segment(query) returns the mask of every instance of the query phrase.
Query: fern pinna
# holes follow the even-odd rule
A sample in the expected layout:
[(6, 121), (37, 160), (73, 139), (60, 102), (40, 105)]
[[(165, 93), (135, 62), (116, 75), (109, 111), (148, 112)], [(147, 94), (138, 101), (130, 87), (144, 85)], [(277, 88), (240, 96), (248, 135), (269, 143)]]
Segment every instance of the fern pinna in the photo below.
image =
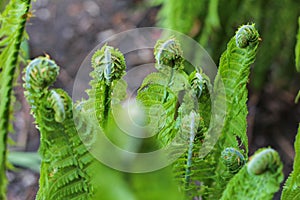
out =
[(20, 46), (25, 34), (24, 33), (25, 26), (30, 5), (31, 0), (11, 0), (4, 10), (0, 15), (0, 78), (1, 82), (0, 89), (0, 100), (1, 98), (0, 107), (0, 167), (0, 199), (5, 199), (6, 197), (5, 193), (7, 181), (5, 177), (6, 177), (6, 161), (7, 149), (6, 151), (8, 134), (12, 129), (12, 125), (8, 122), (11, 120), (13, 111), (12, 106), (13, 101), (12, 100), (13, 97), (12, 92), (14, 84), (14, 80), (17, 76), (17, 67), (19, 63), (20, 59), (19, 52), (20, 54)]
[[(93, 159), (88, 150), (81, 141), (77, 133), (73, 118), (73, 106), (72, 101), (65, 91), (58, 89), (53, 89), (49, 90), (49, 86), (55, 81), (58, 74), (59, 67), (53, 61), (46, 57), (38, 57), (30, 62), (25, 70), (24, 81), (25, 95), (32, 109), (32, 111), (41, 134), (41, 139), (39, 152), (40, 152), (42, 159), (40, 181), (40, 189), (37, 195), (37, 199), (89, 199), (93, 193), (93, 189), (89, 172), (92, 165)], [(87, 127), (84, 123), (84, 116), (76, 117), (80, 121), (83, 128)], [(75, 120), (78, 126), (79, 122)], [(88, 132), (92, 134), (91, 130)]]

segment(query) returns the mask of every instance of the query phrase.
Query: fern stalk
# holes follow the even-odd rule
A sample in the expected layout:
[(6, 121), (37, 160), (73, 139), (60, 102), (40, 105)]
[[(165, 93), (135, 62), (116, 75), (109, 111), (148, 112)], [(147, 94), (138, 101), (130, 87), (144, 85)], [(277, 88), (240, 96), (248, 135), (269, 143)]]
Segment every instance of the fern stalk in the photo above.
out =
[(20, 45), (22, 41), (24, 34), (24, 30), (30, 6), (30, 0), (26, 0), (20, 1), (17, 0), (9, 2), (11, 3), (6, 7), (5, 16), (2, 15), (1, 32), (6, 25), (5, 23), (17, 23), (13, 25), (10, 34), (13, 36), (7, 35), (0, 35), (2, 37), (3, 37), (1, 42), (6, 41), (6, 47), (2, 50), (0, 58), (0, 63), (2, 71), (1, 74), (2, 82), (0, 90), (1, 97), (0, 110), (0, 164), (0, 199), (5, 199), (5, 194), (7, 182), (5, 173), (6, 169), (7, 143), (7, 139), (9, 131), (9, 125), (11, 102), (11, 98), (16, 68), (17, 68), (19, 51), (20, 51)]

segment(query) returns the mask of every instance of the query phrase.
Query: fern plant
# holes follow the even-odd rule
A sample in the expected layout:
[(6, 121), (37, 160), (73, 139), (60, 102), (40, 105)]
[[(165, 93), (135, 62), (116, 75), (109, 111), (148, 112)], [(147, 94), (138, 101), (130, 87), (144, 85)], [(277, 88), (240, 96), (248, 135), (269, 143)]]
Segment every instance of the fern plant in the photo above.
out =
[[(152, 144), (163, 148), (169, 146), (174, 147), (168, 156), (175, 161), (169, 167), (156, 172), (141, 174), (119, 172), (103, 165), (95, 158), (90, 150), (104, 143), (96, 140), (102, 131), (114, 143), (123, 147), (125, 137), (118, 137), (123, 133), (117, 129), (113, 113), (114, 107), (126, 99), (126, 83), (123, 79), (126, 67), (124, 57), (120, 51), (106, 45), (95, 52), (91, 60), (92, 71), (90, 84), (91, 88), (87, 92), (89, 97), (74, 104), (66, 93), (59, 89), (49, 89), (50, 85), (55, 81), (59, 68), (49, 57), (39, 57), (31, 61), (25, 70), (24, 81), (25, 94), (41, 134), (41, 145), (39, 151), (42, 157), (40, 188), (36, 199), (102, 199), (106, 200), (122, 198), (129, 199), (227, 199), (272, 199), (283, 179), (282, 164), (277, 152), (271, 148), (262, 148), (248, 159), (248, 142), (246, 134), (247, 98), (248, 92), (246, 87), (250, 72), (250, 65), (254, 62), (260, 38), (254, 24), (248, 24), (240, 27), (230, 41), (220, 60), (219, 70), (212, 87), (211, 81), (199, 68), (189, 74), (185, 72), (185, 59), (178, 40), (174, 37), (158, 41), (154, 49), (157, 71), (148, 75), (139, 88), (136, 99), (143, 105), (147, 123), (154, 135)], [(149, 140), (140, 141), (137, 150), (141, 152), (149, 150)], [(212, 139), (216, 139), (216, 144), (212, 143)], [(120, 188), (116, 193), (113, 188)]]
[[(263, 85), (267, 82), (277, 83), (276, 79), (286, 79), (288, 84), (294, 70), (292, 67), (293, 53), (292, 49), (295, 41), (294, 37), (289, 36), (296, 32), (296, 25), (294, 22), (300, 14), (298, 1), (293, 0), (277, 1), (275, 2), (270, 0), (263, 2), (243, 1), (234, 0), (229, 2), (225, 0), (210, 0), (212, 1), (196, 0), (187, 4), (184, 0), (173, 1), (175, 0), (156, 0), (154, 5), (161, 5), (157, 18), (157, 24), (165, 28), (169, 28), (189, 35), (199, 42), (210, 54), (216, 63), (217, 63), (221, 54), (226, 45), (227, 39), (229, 39), (233, 33), (232, 27), (237, 27), (241, 21), (247, 21), (251, 20), (255, 22), (260, 31), (263, 41), (260, 46), (260, 54), (257, 55), (257, 59), (252, 75), (253, 77), (251, 86), (258, 91), (262, 89)], [(267, 76), (272, 66), (272, 71), (276, 71), (276, 78)], [(280, 63), (279, 67), (274, 67), (273, 63)], [(279, 11), (282, 15), (276, 15)], [(284, 50), (285, 54), (280, 53)]]
[(12, 131), (12, 127), (10, 121), (12, 118), (13, 97), (12, 92), (14, 84), (14, 80), (17, 76), (18, 68), (20, 61), (20, 46), (23, 39), (25, 35), (24, 30), (30, 5), (30, 0), (11, 0), (5, 9), (0, 15), (0, 78), (2, 82), (0, 86), (0, 100), (1, 98), (0, 107), (0, 175), (0, 199), (6, 199), (6, 187), (7, 183), (6, 176), (6, 171), (7, 143), (8, 133)]

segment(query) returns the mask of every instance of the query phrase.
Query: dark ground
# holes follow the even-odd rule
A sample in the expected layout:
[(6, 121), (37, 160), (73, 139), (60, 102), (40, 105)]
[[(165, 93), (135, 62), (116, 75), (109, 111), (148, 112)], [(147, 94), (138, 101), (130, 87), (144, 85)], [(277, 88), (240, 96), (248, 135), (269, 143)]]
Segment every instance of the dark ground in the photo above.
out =
[[(31, 19), (27, 26), (27, 30), (30, 37), (30, 54), (31, 58), (47, 53), (61, 66), (60, 75), (54, 87), (61, 87), (71, 94), (74, 77), (81, 63), (86, 56), (95, 46), (106, 38), (116, 33), (126, 30), (138, 27), (154, 26), (158, 8), (149, 9), (142, 0), (129, 0), (125, 1), (109, 0), (66, 0), (62, 1), (54, 0), (40, 0), (33, 3), (33, 8), (35, 17)], [(267, 84), (261, 94), (256, 94), (250, 93), (249, 106), (249, 142), (251, 155), (257, 148), (270, 146), (278, 150), (282, 159), (285, 164), (284, 169), (285, 176), (291, 171), (294, 154), (293, 146), (294, 138), (297, 129), (297, 125), (300, 120), (300, 106), (293, 103), (297, 88), (276, 89), (272, 84)], [(18, 86), (16, 91), (17, 99), (21, 103), (15, 117), (15, 126), (16, 134), (12, 137), (16, 142), (16, 147), (12, 150), (27, 151), (37, 151), (39, 143), (39, 135), (33, 124), (33, 120), (29, 114), (29, 108), (23, 96), (22, 86)], [(35, 194), (38, 188), (38, 174), (30, 170), (18, 170), (17, 172), (8, 172), (10, 183), (8, 191), (8, 200), (31, 200), (35, 198)]]

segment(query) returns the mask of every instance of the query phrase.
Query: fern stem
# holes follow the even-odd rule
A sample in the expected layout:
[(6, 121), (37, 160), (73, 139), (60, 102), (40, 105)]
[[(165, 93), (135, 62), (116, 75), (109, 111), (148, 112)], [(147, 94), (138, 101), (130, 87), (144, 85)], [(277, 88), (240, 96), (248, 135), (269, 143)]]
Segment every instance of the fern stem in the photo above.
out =
[(185, 176), (185, 180), (186, 186), (185, 184), (186, 189), (188, 188), (190, 183), (191, 169), (193, 157), (193, 151), (195, 135), (195, 115), (192, 111), (190, 115), (190, 121), (191, 119), (189, 126), (190, 124), (190, 131), (189, 144), (187, 156), (186, 171)]
[(104, 88), (104, 96), (105, 94), (104, 98), (105, 104), (103, 112), (103, 121), (99, 122), (102, 123), (102, 127), (105, 127), (106, 128), (107, 121), (110, 108), (110, 92), (111, 94), (110, 87), (112, 86), (109, 86), (105, 85)]
[[(3, 55), (7, 53), (7, 57), (1, 57), (7, 60), (3, 62), (6, 64), (3, 66), (2, 77), (6, 77), (2, 81), (1, 91), (0, 94), (4, 96), (1, 100), (0, 109), (0, 159), (1, 164), (0, 167), (0, 199), (6, 199), (6, 187), (7, 183), (6, 176), (6, 170), (7, 142), (7, 138), (9, 131), (9, 122), (11, 98), (13, 86), (14, 76), (16, 69), (18, 61), (18, 56), (26, 22), (27, 17), (26, 16), (29, 10), (30, 4), (30, 0), (25, 0), (21, 2), (24, 3), (24, 8), (23, 13), (20, 13), (19, 17), (21, 18), (20, 22), (17, 26), (16, 36), (11, 44), (8, 44), (7, 48), (2, 52)], [(18, 2), (14, 2), (12, 3), (18, 4)], [(10, 45), (12, 46), (10, 49)]]

